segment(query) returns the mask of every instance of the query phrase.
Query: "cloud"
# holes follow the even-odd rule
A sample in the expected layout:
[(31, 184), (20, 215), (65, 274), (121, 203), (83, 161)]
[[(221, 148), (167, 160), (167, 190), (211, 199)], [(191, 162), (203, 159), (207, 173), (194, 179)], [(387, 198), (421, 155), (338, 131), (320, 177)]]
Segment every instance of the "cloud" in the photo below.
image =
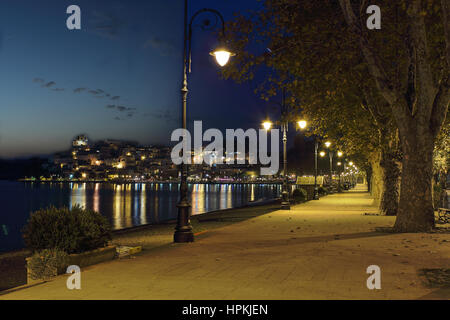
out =
[(55, 81), (51, 81), (47, 82), (43, 79), (41, 78), (34, 78), (33, 81), (35, 83), (41, 84), (42, 89), (43, 88), (47, 88), (53, 91), (57, 91), (58, 92), (66, 90), (63, 88), (51, 88), (53, 87), (57, 84), (56, 83)]
[(122, 20), (115, 15), (111, 13), (95, 11), (92, 17), (89, 21), (89, 25), (88, 30), (97, 35), (110, 39), (115, 39), (119, 38), (120, 31), (125, 24)]
[(75, 93), (80, 93), (88, 89), (86, 88), (77, 88), (72, 91)]
[(113, 119), (118, 121), (123, 120), (119, 117), (117, 116), (113, 118)]
[[(132, 117), (136, 114), (138, 113), (137, 110), (137, 108), (132, 107), (128, 107), (119, 105), (109, 104), (110, 105), (106, 105), (106, 109), (115, 110), (119, 111), (120, 113), (127, 112), (126, 115), (127, 118), (131, 118)], [(117, 116), (116, 116), (115, 120), (126, 120)]]
[(57, 82), (51, 81), (50, 82), (46, 82), (48, 83), (42, 85), (42, 87), (49, 88), (57, 84), (55, 83)]
[(89, 90), (88, 92), (94, 95), (96, 95), (100, 94), (100, 92), (96, 90)]
[(117, 110), (119, 110), (120, 112), (129, 111), (133, 111), (137, 109), (135, 108), (128, 107), (122, 106), (116, 106)]
[(152, 117), (158, 119), (164, 120), (167, 122), (165, 123), (177, 122), (179, 119), (179, 115), (174, 114), (169, 110), (165, 109), (167, 110), (159, 110), (152, 112), (144, 113), (143, 116), (148, 117)]
[(176, 51), (174, 44), (167, 40), (162, 39), (156, 36), (153, 36), (153, 37), (147, 40), (144, 44), (144, 48), (146, 48), (150, 47), (155, 49), (158, 50), (161, 55), (166, 56), (173, 56)]
[(111, 97), (111, 100), (119, 100), (120, 98), (120, 96), (115, 96)]

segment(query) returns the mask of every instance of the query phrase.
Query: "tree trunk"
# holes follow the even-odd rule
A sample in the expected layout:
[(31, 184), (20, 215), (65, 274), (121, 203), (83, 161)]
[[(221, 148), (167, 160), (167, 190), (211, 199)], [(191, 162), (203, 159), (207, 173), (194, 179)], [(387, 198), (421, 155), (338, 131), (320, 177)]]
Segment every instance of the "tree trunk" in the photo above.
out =
[(371, 189), (372, 172), (372, 168), (370, 167), (366, 169), (366, 177), (368, 190), (367, 190), (370, 194), (372, 190)]
[[(402, 167), (400, 198), (397, 216), (394, 227), (394, 230), (398, 232), (427, 232), (434, 228), (435, 224), (434, 213), (432, 201), (432, 166), (433, 144), (433, 136), (426, 128), (422, 128), (413, 134), (409, 134), (402, 139), (403, 158)], [(420, 125), (416, 124), (417, 128)]]
[(393, 216), (397, 215), (399, 196), (399, 181), (400, 171), (394, 155), (392, 152), (386, 151), (382, 151), (380, 165), (383, 171), (383, 182), (384, 186), (383, 191), (381, 196), (380, 211), (384, 214), (388, 216)]

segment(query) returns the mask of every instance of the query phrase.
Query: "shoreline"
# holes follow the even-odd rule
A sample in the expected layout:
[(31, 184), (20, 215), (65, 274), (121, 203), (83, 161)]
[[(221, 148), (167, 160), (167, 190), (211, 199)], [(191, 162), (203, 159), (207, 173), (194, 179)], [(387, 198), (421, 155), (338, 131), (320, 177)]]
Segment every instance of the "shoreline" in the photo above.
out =
[[(279, 209), (278, 203), (279, 199), (267, 200), (235, 208), (231, 208), (206, 212), (202, 214), (195, 215), (191, 217), (193, 232), (199, 235), (216, 228), (248, 219), (263, 214), (274, 211)], [(149, 250), (160, 246), (170, 241), (173, 235), (173, 231), (176, 220), (171, 219), (157, 224), (149, 224), (117, 230), (113, 230), (111, 243), (115, 244), (119, 243), (129, 245), (142, 245), (144, 250)], [(3, 276), (0, 280), (0, 292), (26, 284), (27, 279), (25, 258), (31, 254), (31, 251), (26, 248), (10, 251), (0, 252), (0, 265), (2, 270)]]
[[(230, 211), (244, 209), (254, 207), (259, 207), (268, 205), (272, 205), (280, 202), (281, 198), (273, 198), (275, 199), (258, 200), (251, 202), (241, 206), (229, 208), (207, 211), (206, 212), (194, 215), (191, 215), (191, 219), (195, 219), (200, 218), (206, 215), (209, 215), (221, 213), (226, 213)], [(138, 231), (142, 229), (146, 229), (152, 227), (171, 225), (176, 223), (177, 219), (169, 219), (155, 223), (151, 223), (134, 226), (120, 229), (115, 229), (111, 231), (113, 236), (116, 234), (124, 234), (128, 232)], [(0, 260), (7, 255), (19, 254), (20, 253), (29, 252), (28, 248), (21, 248), (8, 251), (0, 252)]]
[[(115, 181), (93, 180), (32, 180), (19, 179), (15, 180), (3, 180), (6, 181), (16, 182), (33, 183), (94, 183), (117, 184), (180, 184), (180, 181), (141, 181), (127, 180)], [(219, 185), (226, 184), (224, 185), (231, 184), (235, 185), (256, 184), (268, 184), (281, 185), (284, 183), (281, 181), (274, 181), (242, 182), (219, 182), (188, 182), (188, 184), (221, 184)], [(291, 184), (295, 184), (293, 181)]]

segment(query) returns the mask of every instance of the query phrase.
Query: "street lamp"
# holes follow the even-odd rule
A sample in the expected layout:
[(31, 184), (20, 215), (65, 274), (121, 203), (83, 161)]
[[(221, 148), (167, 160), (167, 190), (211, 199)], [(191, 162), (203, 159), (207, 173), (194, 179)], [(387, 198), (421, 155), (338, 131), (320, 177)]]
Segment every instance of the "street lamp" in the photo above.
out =
[(223, 48), (219, 48), (209, 54), (212, 56), (214, 56), (218, 64), (222, 67), (224, 67), (229, 61), (230, 57), (235, 56), (235, 54), (230, 52), (227, 50)]
[(300, 129), (305, 129), (307, 125), (307, 122), (305, 120), (301, 120), (297, 122), (298, 125)]
[(264, 129), (268, 131), (269, 130), (271, 129), (272, 125), (273, 124), (269, 121), (264, 121), (263, 124)]
[[(192, 38), (193, 22), (198, 15), (206, 12), (214, 14), (218, 17), (222, 25), (222, 36), (224, 39), (225, 33), (225, 25), (223, 17), (217, 10), (207, 8), (199, 10), (193, 15), (188, 24), (188, 0), (185, 0), (184, 15), (184, 35), (183, 58), (183, 72), (182, 87), (181, 91), (182, 95), (182, 107), (181, 111), (182, 115), (181, 120), (183, 129), (187, 129), (186, 122), (187, 116), (186, 114), (188, 87), (188, 75), (191, 71), (191, 58)], [(177, 223), (174, 235), (174, 242), (190, 242), (194, 241), (194, 237), (190, 223), (190, 202), (188, 196), (188, 187), (187, 183), (188, 167), (186, 163), (183, 163), (180, 167), (181, 176), (180, 187), (180, 198), (177, 206), (178, 210)], [(233, 54), (222, 46), (209, 54), (215, 57), (218, 64), (222, 67), (226, 65)], [(209, 21), (205, 21), (204, 24), (205, 27), (209, 26)]]
[[(338, 169), (337, 167), (338, 179), (338, 193), (340, 193), (342, 192), (341, 185), (341, 175), (340, 166), (343, 164), (340, 162), (337, 163)], [(338, 150), (337, 155), (340, 159), (343, 155), (343, 152), (339, 151)]]
[[(285, 112), (286, 107), (284, 103), (284, 96), (285, 94), (283, 90), (282, 113), (282, 120), (280, 123), (283, 133), (283, 174), (282, 197), (281, 210), (290, 210), (289, 191), (289, 186), (287, 170), (287, 133), (289, 122), (287, 121)], [(272, 121), (267, 120), (262, 123), (265, 130), (270, 130), (272, 126)], [(296, 122), (300, 129), (304, 129), (306, 127), (307, 121), (301, 120)]]
[[(330, 189), (332, 186), (332, 178), (333, 180), (332, 171), (333, 155), (334, 155), (332, 151), (331, 150), (329, 151), (330, 167)], [(326, 141), (325, 144), (326, 148), (330, 149), (329, 148), (330, 147), (332, 143), (330, 141)]]

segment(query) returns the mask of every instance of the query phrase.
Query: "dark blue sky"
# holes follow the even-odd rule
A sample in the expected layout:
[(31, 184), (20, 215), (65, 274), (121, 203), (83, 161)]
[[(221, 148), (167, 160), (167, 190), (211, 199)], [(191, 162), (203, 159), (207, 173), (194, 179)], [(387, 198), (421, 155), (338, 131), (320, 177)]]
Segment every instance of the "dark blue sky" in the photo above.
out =
[[(72, 138), (79, 133), (85, 133), (93, 140), (108, 138), (136, 140), (144, 144), (157, 143), (168, 144), (172, 130), (179, 126), (184, 0), (0, 0), (0, 157), (7, 158), (49, 153), (67, 149)], [(213, 34), (198, 28), (194, 31), (193, 69), (190, 78), (188, 109), (189, 121), (204, 120), (204, 128), (245, 128), (257, 126), (265, 116), (266, 107), (263, 101), (255, 97), (250, 84), (239, 85), (232, 82), (221, 80), (218, 74), (218, 67), (208, 53), (216, 43)], [(190, 0), (190, 14), (204, 7), (220, 10), (226, 20), (232, 18), (232, 12), (258, 8), (261, 4), (256, 0)], [(66, 8), (72, 4), (80, 5), (82, 15), (82, 30), (73, 31), (66, 29)]]

